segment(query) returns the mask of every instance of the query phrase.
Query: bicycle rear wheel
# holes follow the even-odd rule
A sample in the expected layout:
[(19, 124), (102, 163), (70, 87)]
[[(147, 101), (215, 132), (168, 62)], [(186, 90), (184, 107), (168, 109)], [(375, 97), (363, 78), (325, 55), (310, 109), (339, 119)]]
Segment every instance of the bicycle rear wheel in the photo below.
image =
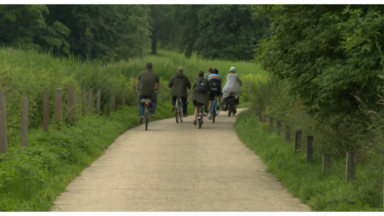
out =
[(180, 122), (179, 121), (179, 118), (178, 120), (179, 116), (178, 114), (179, 110), (179, 105), (178, 100), (176, 100), (175, 109), (175, 113), (176, 123)]
[(145, 106), (145, 129), (147, 132), (149, 121), (150, 115), (149, 114), (149, 110), (147, 106)]
[(211, 112), (212, 114), (212, 123), (215, 123), (215, 118), (217, 113), (216, 112), (216, 100), (214, 100), (212, 104)]

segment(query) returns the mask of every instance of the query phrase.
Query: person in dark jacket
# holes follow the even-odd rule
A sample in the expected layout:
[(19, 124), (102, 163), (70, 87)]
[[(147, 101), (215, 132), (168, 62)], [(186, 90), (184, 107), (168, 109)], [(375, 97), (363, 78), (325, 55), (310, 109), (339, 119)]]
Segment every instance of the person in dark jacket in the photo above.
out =
[[(199, 71), (198, 73), (198, 77), (195, 81), (192, 88), (193, 89), (188, 100), (188, 102), (193, 102), (194, 106), (195, 106), (194, 119), (193, 124), (196, 125), (197, 119), (197, 115), (200, 107), (204, 105), (206, 106), (208, 105), (209, 97), (208, 99), (209, 94), (207, 93), (201, 93), (197, 92), (196, 87), (198, 85), (199, 85), (201, 79), (204, 79), (204, 73), (203, 71)], [(207, 89), (209, 89), (209, 83), (207, 83)]]
[(177, 74), (172, 77), (168, 85), (170, 89), (171, 87), (172, 105), (172, 111), (176, 110), (175, 109), (175, 105), (177, 97), (180, 97), (182, 101), (183, 105), (183, 116), (186, 117), (187, 115), (187, 89), (191, 89), (191, 84), (188, 78), (183, 74), (184, 70), (182, 67), (178, 67)]

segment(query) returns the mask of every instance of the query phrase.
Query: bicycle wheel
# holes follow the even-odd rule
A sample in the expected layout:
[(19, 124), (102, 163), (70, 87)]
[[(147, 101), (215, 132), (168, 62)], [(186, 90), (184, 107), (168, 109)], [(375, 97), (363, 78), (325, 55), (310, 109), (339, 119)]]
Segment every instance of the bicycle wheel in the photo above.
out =
[[(202, 114), (201, 116), (199, 116), (198, 120), (199, 124), (199, 129), (200, 129), (203, 121), (202, 117), (203, 118)], [(200, 110), (199, 115), (200, 115), (200, 112), (201, 114), (203, 110), (201, 110), (202, 109), (200, 106)]]
[(216, 112), (216, 100), (214, 100), (212, 104), (211, 112), (212, 114), (212, 123), (215, 123), (215, 118), (217, 113)]
[(147, 106), (145, 106), (145, 129), (147, 132), (149, 121), (150, 115), (149, 114), (149, 110)]
[(179, 118), (180, 122), (183, 122), (183, 104), (180, 98), (179, 101)]
[(216, 115), (219, 115), (220, 111), (220, 109), (218, 109), (219, 105), (220, 105), (217, 99), (216, 100)]
[(176, 123), (180, 122), (179, 121), (179, 118), (178, 120), (179, 116), (178, 114), (179, 110), (179, 104), (177, 99), (176, 102), (175, 107), (175, 111)]

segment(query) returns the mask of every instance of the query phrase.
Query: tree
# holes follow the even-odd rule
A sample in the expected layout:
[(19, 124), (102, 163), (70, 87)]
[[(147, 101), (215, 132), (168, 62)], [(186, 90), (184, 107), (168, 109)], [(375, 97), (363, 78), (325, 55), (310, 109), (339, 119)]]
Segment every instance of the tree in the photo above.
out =
[(258, 40), (261, 39), (266, 31), (266, 23), (252, 18), (251, 6), (247, 5), (209, 5), (199, 10), (199, 28), (200, 35), (195, 44), (197, 54), (202, 56), (203, 58), (237, 60), (249, 60), (253, 58), (253, 50)]
[(384, 44), (384, 6), (370, 5), (356, 5), (352, 6), (338, 5), (276, 5), (267, 7), (257, 7), (255, 13), (258, 17), (267, 15), (271, 17), (271, 29), (272, 37), (263, 39), (256, 51), (256, 59), (269, 72), (289, 82), (288, 92), (299, 97), (309, 113), (320, 121), (333, 118), (339, 118), (346, 122), (365, 114), (359, 110), (362, 101), (369, 109), (378, 110), (379, 106), (375, 103), (379, 87), (382, 82), (377, 76), (383, 72), (383, 61), (381, 49)]
[(70, 32), (68, 28), (60, 22), (56, 20), (52, 20), (52, 22), (48, 24), (45, 22), (44, 15), (50, 13), (47, 7), (43, 5), (0, 5), (0, 46), (8, 46), (30, 48), (41, 50), (45, 47), (50, 48), (54, 47), (64, 53), (68, 53), (70, 46), (66, 39)]

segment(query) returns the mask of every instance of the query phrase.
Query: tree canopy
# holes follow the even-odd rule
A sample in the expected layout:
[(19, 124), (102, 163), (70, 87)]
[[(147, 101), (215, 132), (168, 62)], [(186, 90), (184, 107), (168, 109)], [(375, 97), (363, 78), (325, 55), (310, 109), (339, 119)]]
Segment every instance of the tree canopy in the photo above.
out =
[(383, 71), (383, 56), (381, 48), (384, 44), (384, 22), (384, 7), (375, 5), (355, 5), (351, 6), (341, 5), (276, 5), (272, 6), (257, 6), (254, 14), (259, 17), (270, 17), (270, 29), (272, 36), (262, 40), (257, 49), (256, 58), (267, 71), (289, 82), (289, 93), (297, 95), (306, 107), (309, 113), (319, 119), (338, 116), (346, 120), (350, 119), (355, 115), (363, 114), (359, 111), (359, 106), (363, 104), (373, 110), (379, 110), (376, 101), (379, 87), (382, 82), (378, 77)]

